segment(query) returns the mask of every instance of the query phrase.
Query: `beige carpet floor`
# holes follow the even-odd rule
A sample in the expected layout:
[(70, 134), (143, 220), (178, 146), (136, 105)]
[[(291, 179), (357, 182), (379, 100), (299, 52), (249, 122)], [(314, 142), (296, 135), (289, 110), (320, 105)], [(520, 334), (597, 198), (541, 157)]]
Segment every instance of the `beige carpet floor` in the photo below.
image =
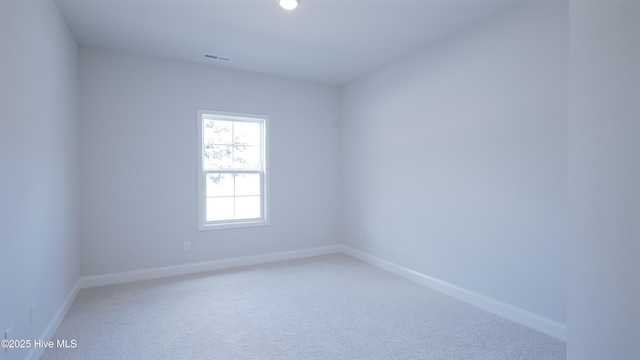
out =
[(73, 349), (48, 349), (41, 359), (302, 359), (417, 359), (558, 360), (566, 358), (566, 343), (504, 319), (345, 255), (336, 254), (200, 274), (116, 285), (81, 290), (53, 339), (75, 340), (78, 346)]

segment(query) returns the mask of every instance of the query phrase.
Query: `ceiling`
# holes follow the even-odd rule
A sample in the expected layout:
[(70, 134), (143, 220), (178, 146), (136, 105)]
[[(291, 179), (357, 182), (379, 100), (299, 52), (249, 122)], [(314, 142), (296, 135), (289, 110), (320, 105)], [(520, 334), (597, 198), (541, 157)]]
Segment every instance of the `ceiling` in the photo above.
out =
[[(79, 43), (83, 45), (157, 56), (179, 60), (339, 85), (344, 84), (394, 61), (413, 53), (442, 38), (462, 30), (511, 7), (523, 0), (301, 0), (300, 7), (290, 12), (279, 7), (275, 0), (55, 0)], [(228, 63), (205, 58), (204, 53), (232, 58)]]

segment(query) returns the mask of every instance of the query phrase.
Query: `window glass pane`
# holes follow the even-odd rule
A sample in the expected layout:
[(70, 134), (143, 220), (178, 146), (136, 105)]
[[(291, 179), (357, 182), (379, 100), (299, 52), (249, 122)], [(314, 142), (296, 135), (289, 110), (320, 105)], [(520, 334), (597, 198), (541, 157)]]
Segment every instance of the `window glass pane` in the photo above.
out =
[(213, 174), (208, 174), (206, 177), (206, 197), (219, 196), (233, 196), (234, 192), (234, 187), (233, 174), (229, 173), (217, 173)]
[(261, 168), (261, 156), (260, 147), (249, 146), (239, 145), (234, 146), (234, 168), (239, 169), (252, 170), (256, 170)]
[(236, 174), (235, 181), (235, 196), (257, 195), (261, 194), (260, 178), (260, 174)]
[(205, 169), (212, 169), (231, 168), (233, 164), (233, 155), (232, 146), (218, 145), (207, 145), (204, 149), (204, 155), (203, 164)]
[(261, 146), (261, 126), (259, 123), (251, 122), (234, 122), (234, 141), (236, 144), (257, 146)]
[(206, 198), (206, 221), (211, 221), (230, 220), (234, 218), (234, 197), (215, 197), (213, 198)]
[(209, 120), (203, 120), (203, 138), (205, 146), (208, 145), (219, 144), (223, 144), (232, 145), (232, 128), (233, 124), (231, 121)]
[(259, 218), (261, 217), (260, 200), (260, 196), (248, 196), (244, 197), (235, 197), (235, 219), (244, 219)]

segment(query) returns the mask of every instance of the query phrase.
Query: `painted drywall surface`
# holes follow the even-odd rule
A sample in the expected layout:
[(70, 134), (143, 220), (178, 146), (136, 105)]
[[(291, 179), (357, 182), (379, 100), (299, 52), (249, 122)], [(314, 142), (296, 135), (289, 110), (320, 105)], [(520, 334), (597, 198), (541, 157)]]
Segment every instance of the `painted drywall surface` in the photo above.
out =
[(566, 240), (567, 126), (568, 4), (564, 2), (529, 2), (465, 32), (441, 42), (401, 62), (393, 64), (346, 87), (343, 92), (343, 111), (344, 243), (354, 248), (562, 323), (566, 322)]
[[(8, 249), (8, 233), (7, 214), (9, 210), (6, 205), (6, 196), (8, 196), (8, 188), (6, 176), (5, 165), (7, 161), (6, 152), (4, 145), (6, 143), (5, 136), (5, 127), (7, 126), (5, 118), (5, 100), (7, 96), (6, 81), (4, 80), (6, 76), (6, 57), (8, 45), (8, 22), (6, 19), (8, 15), (8, 2), (0, 1), (0, 274), (4, 274), (8, 271), (7, 267), (6, 252)], [(7, 315), (8, 293), (4, 290), (0, 290), (0, 331), (4, 331), (8, 325)], [(0, 276), (0, 289), (8, 289), (8, 280), (4, 277)], [(3, 354), (5, 352), (0, 352), (0, 359), (4, 359)]]
[(569, 149), (569, 234), (568, 341), (568, 358), (573, 360), (608, 359), (640, 359), (640, 260), (639, 256), (640, 192), (640, 93), (639, 89), (640, 63), (640, 7), (637, 1), (571, 1)]
[[(81, 222), (81, 275), (93, 275), (307, 248), (336, 244), (340, 242), (340, 150), (340, 93), (339, 88), (230, 70), (217, 67), (188, 64), (83, 47), (80, 52)], [(197, 227), (197, 157), (196, 122), (198, 109), (261, 114), (270, 115), (270, 164), (271, 226), (198, 232)], [(191, 241), (191, 251), (183, 251), (184, 241)]]
[[(0, 328), (3, 337), (7, 327), (12, 326), (14, 339), (38, 339), (79, 277), (78, 210), (77, 122), (77, 49), (75, 41), (53, 2), (46, 0), (21, 1), (17, 0), (3, 0), (2, 35), (2, 155), (1, 162), (3, 199), (1, 204), (3, 221), (0, 237), (2, 253), (2, 321)], [(29, 349), (23, 350), (8, 350), (7, 359), (23, 359)], [(33, 321), (30, 324), (30, 305), (35, 302)]]

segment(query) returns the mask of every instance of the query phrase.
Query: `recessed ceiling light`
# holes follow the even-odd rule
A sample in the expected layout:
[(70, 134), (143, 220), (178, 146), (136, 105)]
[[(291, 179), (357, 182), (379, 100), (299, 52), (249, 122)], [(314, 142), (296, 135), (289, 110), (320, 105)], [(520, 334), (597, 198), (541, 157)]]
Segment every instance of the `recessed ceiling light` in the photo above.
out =
[(285, 9), (288, 10), (292, 10), (296, 8), (299, 4), (299, 0), (277, 0), (280, 6)]

